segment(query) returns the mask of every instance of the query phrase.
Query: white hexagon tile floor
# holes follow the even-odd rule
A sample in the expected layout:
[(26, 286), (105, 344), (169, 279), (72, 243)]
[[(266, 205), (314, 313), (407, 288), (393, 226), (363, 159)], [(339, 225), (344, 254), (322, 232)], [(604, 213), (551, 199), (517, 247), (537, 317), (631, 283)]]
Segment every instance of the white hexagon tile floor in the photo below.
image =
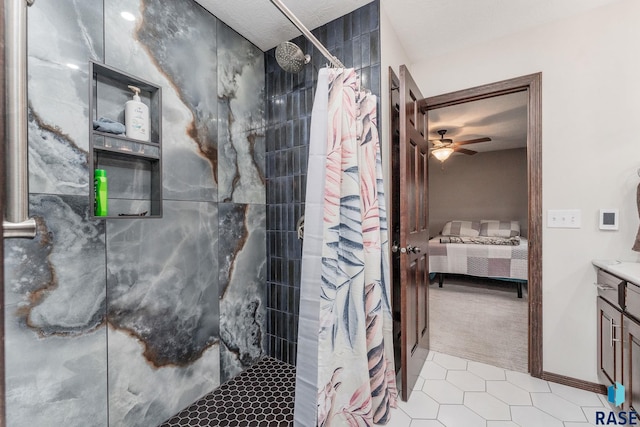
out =
[[(393, 410), (388, 427), (586, 427), (595, 425), (597, 411), (604, 411), (607, 415), (611, 409), (605, 396), (534, 378), (524, 373), (508, 371), (500, 368), (431, 351), (408, 402), (399, 402), (398, 408)], [(197, 426), (282, 427), (293, 425), (295, 367), (271, 358), (266, 358), (164, 423), (161, 427)]]
[(534, 378), (524, 373), (516, 372), (431, 351), (408, 402), (399, 402), (399, 408), (393, 411), (391, 420), (386, 427), (580, 427), (588, 427), (596, 424), (596, 411), (604, 411), (608, 414), (612, 409), (607, 400), (606, 396)]

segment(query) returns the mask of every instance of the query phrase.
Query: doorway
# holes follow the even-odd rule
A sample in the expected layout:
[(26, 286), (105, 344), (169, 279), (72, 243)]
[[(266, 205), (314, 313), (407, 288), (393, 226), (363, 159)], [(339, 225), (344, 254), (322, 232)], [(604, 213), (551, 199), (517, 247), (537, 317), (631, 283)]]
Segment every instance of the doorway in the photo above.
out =
[(527, 133), (526, 142), (527, 192), (528, 206), (527, 219), (528, 241), (528, 369), (530, 374), (535, 377), (541, 377), (543, 372), (542, 361), (543, 350), (542, 345), (542, 177), (541, 150), (541, 73), (537, 73), (503, 81), (432, 97), (425, 98), (419, 102), (419, 108), (425, 112), (436, 109), (524, 91), (527, 95)]
[[(428, 110), (428, 135), (433, 154), (429, 159), (428, 192), (429, 196), (430, 264), (431, 282), (429, 296), (430, 348), (435, 351), (519, 372), (528, 372), (528, 350), (527, 233), (528, 213), (527, 174), (527, 91), (516, 92), (435, 109)], [(457, 230), (450, 226), (461, 221), (469, 223), (474, 228)], [(508, 230), (489, 230), (487, 221), (506, 226)], [(441, 161), (436, 157), (448, 154), (447, 147), (454, 151)], [(445, 147), (437, 152), (436, 147)]]
[[(541, 73), (534, 74), (433, 97), (423, 98), (418, 87), (405, 66), (401, 66), (399, 78), (390, 69), (391, 133), (390, 145), (391, 165), (394, 171), (391, 187), (391, 225), (393, 245), (398, 252), (392, 254), (392, 277), (394, 301), (394, 337), (401, 345), (396, 345), (399, 355), (396, 359), (396, 366), (402, 366), (402, 398), (407, 401), (414, 382), (418, 359), (424, 358), (414, 356), (421, 353), (406, 345), (408, 338), (407, 333), (416, 315), (425, 312), (428, 305), (428, 275), (428, 261), (426, 267), (425, 283), (405, 283), (403, 277), (414, 277), (415, 263), (408, 262), (409, 246), (415, 246), (405, 236), (416, 229), (410, 218), (413, 209), (406, 210), (407, 190), (411, 194), (420, 195), (421, 200), (428, 201), (428, 183), (423, 179), (429, 170), (404, 176), (409, 169), (407, 165), (424, 157), (421, 150), (411, 149), (427, 139), (427, 122), (426, 113), (430, 110), (522, 91), (527, 92), (527, 120), (526, 155), (528, 207), (527, 211), (528, 249), (527, 274), (528, 284), (528, 371), (532, 376), (540, 378), (543, 374), (542, 359), (542, 236), (541, 117)], [(408, 298), (416, 284), (418, 289), (427, 288), (419, 295), (424, 295), (427, 305), (416, 312), (412, 299)], [(424, 328), (426, 332), (418, 347), (428, 349), (429, 328), (427, 324)], [(427, 239), (422, 239), (420, 246), (428, 247)], [(430, 229), (427, 218), (426, 230)]]

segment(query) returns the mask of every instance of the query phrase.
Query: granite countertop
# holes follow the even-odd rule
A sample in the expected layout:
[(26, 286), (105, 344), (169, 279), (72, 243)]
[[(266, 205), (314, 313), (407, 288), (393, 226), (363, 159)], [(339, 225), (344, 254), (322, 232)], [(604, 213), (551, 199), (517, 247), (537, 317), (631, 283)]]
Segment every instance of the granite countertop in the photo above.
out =
[(626, 280), (635, 284), (640, 285), (640, 262), (635, 262), (612, 260), (593, 260), (592, 264), (597, 267), (610, 273), (622, 279)]

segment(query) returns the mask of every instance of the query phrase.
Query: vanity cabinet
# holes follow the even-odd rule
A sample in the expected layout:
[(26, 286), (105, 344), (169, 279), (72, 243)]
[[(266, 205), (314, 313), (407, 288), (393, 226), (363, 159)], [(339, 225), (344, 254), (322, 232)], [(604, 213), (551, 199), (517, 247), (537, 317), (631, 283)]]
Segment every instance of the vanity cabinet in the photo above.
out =
[(605, 384), (623, 383), (623, 373), (622, 368), (623, 364), (622, 353), (623, 321), (623, 317), (622, 312), (608, 302), (603, 297), (598, 297), (597, 305), (598, 313), (598, 375), (601, 382)]
[[(90, 81), (89, 102), (91, 119), (90, 124), (90, 182), (93, 182), (94, 169), (106, 170), (108, 192), (108, 213), (106, 218), (162, 218), (162, 112), (161, 87), (101, 63), (90, 61)], [(124, 115), (125, 103), (132, 98), (133, 93), (127, 85), (135, 86), (141, 89), (139, 96), (141, 100), (149, 109), (149, 141), (136, 140), (126, 136), (94, 130), (92, 120), (104, 117), (124, 124)], [(90, 188), (91, 212), (94, 217), (94, 206), (95, 190), (92, 184)]]
[(623, 329), (624, 335), (623, 340), (624, 346), (622, 363), (625, 368), (624, 376), (624, 383), (626, 390), (625, 403), (625, 407), (633, 409), (640, 409), (640, 323), (633, 319), (627, 316), (623, 316)]
[(624, 410), (631, 410), (640, 409), (640, 286), (618, 277), (602, 270), (598, 270), (597, 276), (598, 295), (597, 303), (598, 319), (598, 351), (597, 358), (599, 379), (606, 387), (617, 382), (625, 386), (625, 400), (623, 406)]

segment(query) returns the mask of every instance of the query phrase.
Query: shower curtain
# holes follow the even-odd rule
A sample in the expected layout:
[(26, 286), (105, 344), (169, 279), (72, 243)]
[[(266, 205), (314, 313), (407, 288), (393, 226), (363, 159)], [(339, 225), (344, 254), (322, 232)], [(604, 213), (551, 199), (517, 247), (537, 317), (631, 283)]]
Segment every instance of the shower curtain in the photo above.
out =
[(352, 69), (321, 69), (319, 75), (312, 116), (306, 196), (296, 385), (295, 426), (371, 426), (375, 424), (386, 424), (390, 417), (390, 408), (396, 406), (397, 394), (393, 356), (389, 269), (386, 248), (388, 237), (379, 140), (377, 130), (376, 97), (360, 88), (357, 73)]

